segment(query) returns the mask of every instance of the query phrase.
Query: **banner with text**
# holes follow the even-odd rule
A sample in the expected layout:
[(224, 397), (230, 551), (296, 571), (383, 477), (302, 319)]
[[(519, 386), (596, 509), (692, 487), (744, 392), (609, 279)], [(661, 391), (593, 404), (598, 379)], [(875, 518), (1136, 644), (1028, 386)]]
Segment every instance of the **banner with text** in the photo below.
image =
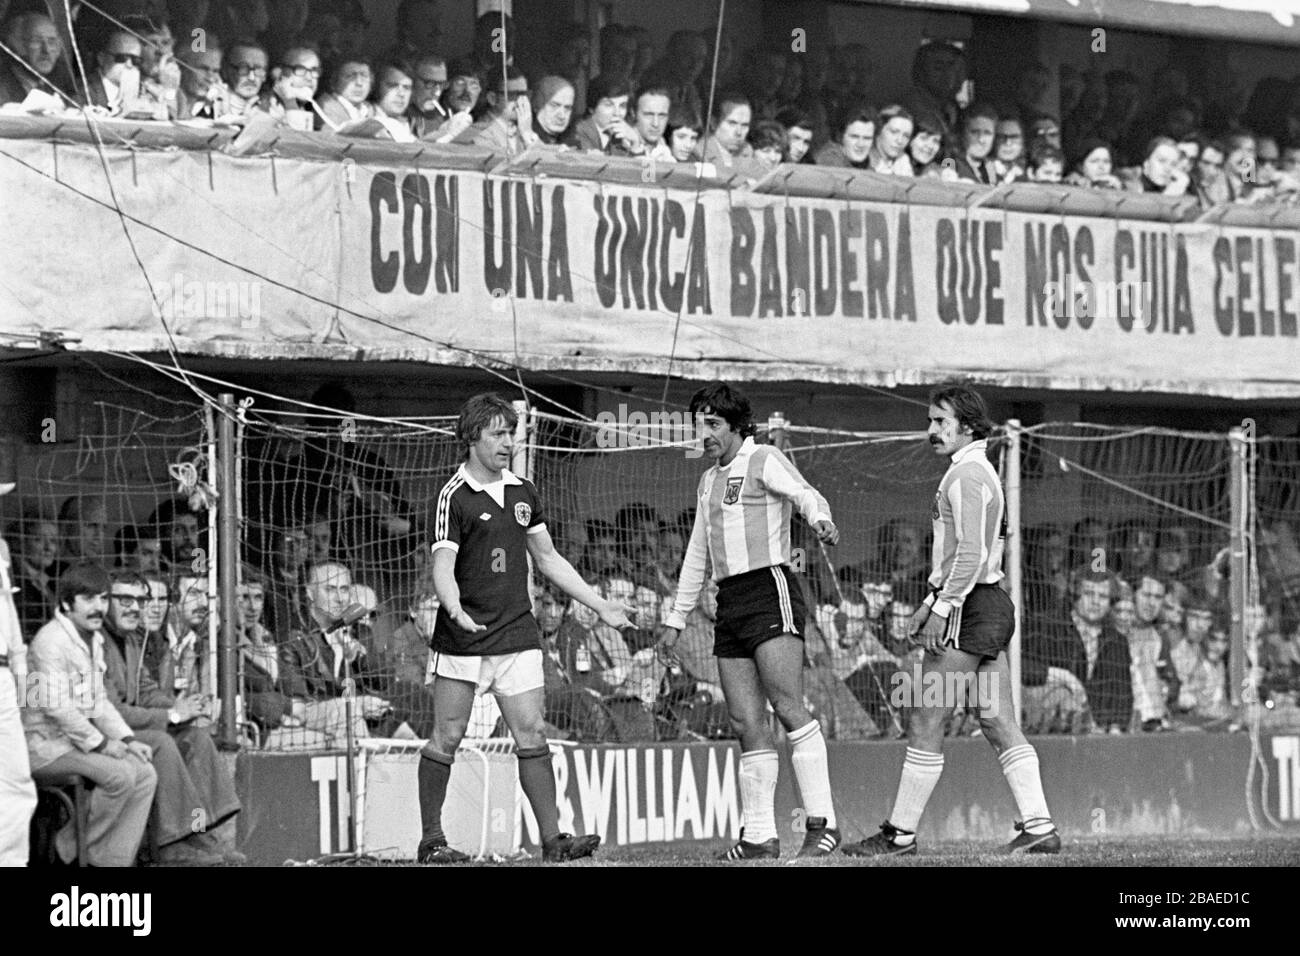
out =
[(106, 165), (91, 147), (7, 140), (0, 161), (8, 250), (0, 262), (0, 331), (63, 329), (80, 338), (83, 350), (161, 347), (169, 334), (182, 351), (256, 357), (331, 355), (466, 363), (492, 359), (532, 367), (664, 371), (675, 339), (674, 372), (888, 384), (932, 381), (957, 372), (1010, 386), (1195, 392), (1245, 398), (1299, 396), (1300, 236), (1284, 231), (791, 198), (711, 190), (694, 192), (412, 168), (404, 170), (191, 153), (106, 153)]

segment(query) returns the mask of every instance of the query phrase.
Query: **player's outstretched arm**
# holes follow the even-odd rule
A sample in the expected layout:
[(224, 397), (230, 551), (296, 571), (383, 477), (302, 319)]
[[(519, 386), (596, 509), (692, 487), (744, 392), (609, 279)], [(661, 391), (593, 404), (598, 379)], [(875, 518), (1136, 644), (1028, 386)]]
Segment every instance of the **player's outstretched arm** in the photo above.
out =
[(532, 531), (528, 534), (527, 545), (536, 569), (566, 594), (595, 611), (604, 623), (615, 628), (635, 627), (629, 616), (636, 613), (635, 608), (628, 604), (604, 599), (583, 579), (567, 560), (555, 549), (548, 530), (542, 525), (540, 530)]
[(486, 626), (473, 621), (462, 608), (459, 588), (454, 575), (456, 552), (446, 547), (433, 551), (433, 578), (435, 590), (441, 605), (456, 624), (468, 633), (479, 633), (487, 630)]

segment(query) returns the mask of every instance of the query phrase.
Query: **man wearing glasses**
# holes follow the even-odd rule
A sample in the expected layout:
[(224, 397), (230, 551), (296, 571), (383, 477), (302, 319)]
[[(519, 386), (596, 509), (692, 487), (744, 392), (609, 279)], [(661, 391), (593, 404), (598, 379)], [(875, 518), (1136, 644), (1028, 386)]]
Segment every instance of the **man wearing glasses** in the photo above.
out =
[(232, 862), (239, 860), (231, 847), (222, 847), (212, 830), (238, 812), (240, 807), (232, 778), (222, 764), (205, 713), (208, 707), (200, 697), (189, 694), (175, 696), (161, 688), (146, 668), (144, 658), (145, 633), (143, 615), (150, 589), (146, 579), (132, 569), (112, 572), (107, 615), (104, 621), (104, 679), (106, 696), (139, 741), (149, 745), (158, 781), (150, 819), (161, 862), (205, 865), (224, 862), (223, 850), (228, 850)]
[[(288, 48), (280, 58), (280, 64), (271, 70), (272, 88), (262, 96), (256, 108), (278, 120), (283, 121), (296, 128), (313, 129), (318, 128), (321, 122), (312, 105), (317, 89), (321, 73), (321, 61), (316, 51), (311, 46), (301, 45)], [(302, 127), (296, 126), (287, 115), (291, 111), (307, 111), (311, 114), (310, 118), (304, 118)]]
[(119, 30), (109, 34), (103, 49), (96, 54), (97, 71), (88, 78), (88, 86), (82, 98), (83, 105), (100, 108), (115, 116), (135, 109), (142, 99), (150, 106), (161, 108), (165, 119), (165, 106), (141, 87), (141, 67), (143, 60), (143, 49), (141, 41), (131, 33)]
[(268, 56), (265, 49), (258, 44), (245, 41), (236, 43), (227, 50), (221, 72), (229, 91), (228, 97), (229, 115), (233, 117), (246, 117), (258, 104), (260, 93), (268, 71)]
[(450, 119), (452, 114), (441, 102), (442, 95), (447, 86), (448, 79), (447, 64), (443, 57), (433, 54), (426, 54), (415, 61), (411, 102), (408, 113), (413, 131), (418, 138), (425, 138), (434, 133)]

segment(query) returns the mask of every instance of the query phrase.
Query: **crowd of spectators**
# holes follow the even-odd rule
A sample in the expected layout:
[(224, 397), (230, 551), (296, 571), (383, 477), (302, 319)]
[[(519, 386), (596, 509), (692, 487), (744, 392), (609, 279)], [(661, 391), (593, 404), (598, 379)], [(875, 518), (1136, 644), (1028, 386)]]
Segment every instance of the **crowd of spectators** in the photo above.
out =
[[(970, 101), (968, 55), (961, 45), (937, 39), (915, 52), (909, 91), (896, 102), (884, 102), (872, 84), (871, 53), (858, 42), (804, 52), (762, 46), (737, 56), (724, 30), (715, 63), (712, 31), (679, 30), (658, 50), (649, 30), (611, 23), (601, 29), (594, 63), (590, 31), (581, 23), (564, 24), (557, 41), (537, 50), (498, 12), (479, 17), (470, 50), (443, 49), (437, 0), (403, 0), (397, 7), (393, 48), (377, 51), (367, 42), (368, 20), (360, 4), (346, 0), (305, 0), (282, 4), (245, 0), (210, 5), (158, 0), (104, 0), (113, 20), (82, 8), (76, 31), (86, 75), (84, 83), (59, 30), (34, 0), (16, 0), (2, 34), (26, 63), (0, 62), (0, 103), (24, 101), (30, 91), (65, 96), (106, 114), (239, 125), (256, 118), (320, 134), (483, 146), (511, 157), (534, 146), (668, 162), (704, 163), (709, 171), (758, 179), (782, 163), (863, 169), (886, 175), (999, 185), (1038, 182), (1196, 198), (1201, 205), (1295, 201), (1300, 195), (1300, 82), (1276, 77), (1260, 79), (1242, 115), (1195, 91), (1185, 70), (1165, 64), (1147, 80), (1125, 69), (1081, 71), (1062, 65), (1055, 83), (1060, 95), (1047, 102), (1054, 77), (1037, 61), (1010, 67), (1015, 93), (1003, 102)], [(67, 106), (38, 96), (31, 108)], [(197, 34), (203, 43), (176, 43)]]

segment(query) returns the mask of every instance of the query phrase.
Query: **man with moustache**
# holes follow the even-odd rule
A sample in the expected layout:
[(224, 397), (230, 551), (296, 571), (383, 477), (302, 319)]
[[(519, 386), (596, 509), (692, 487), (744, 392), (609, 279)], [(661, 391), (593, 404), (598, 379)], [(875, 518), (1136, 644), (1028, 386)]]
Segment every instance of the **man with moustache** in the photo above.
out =
[(174, 696), (162, 690), (145, 667), (142, 610), (150, 592), (146, 580), (137, 572), (125, 570), (112, 573), (104, 631), (105, 691), (110, 702), (139, 739), (151, 747), (158, 783), (151, 818), (154, 842), (159, 846), (159, 862), (206, 866), (224, 861), (214, 829), (241, 809), (232, 778), (222, 764), (205, 717), (206, 706), (199, 697), (189, 694)]
[[(38, 784), (78, 773), (95, 783), (89, 794), (89, 819), (84, 835), (88, 863), (101, 867), (125, 867), (133, 865), (145, 831), (158, 780), (151, 762), (152, 748), (137, 739), (107, 697), (102, 676), (105, 665), (103, 625), (108, 606), (110, 583), (106, 570), (84, 561), (68, 568), (60, 578), (57, 593), (58, 607), (52, 620), (41, 628), (28, 648), (28, 693), (23, 718), (33, 777)], [(71, 862), (77, 854), (71, 824), (59, 832), (54, 843), (63, 861)]]
[[(987, 440), (993, 428), (983, 397), (967, 385), (949, 381), (930, 394), (928, 440), (933, 451), (951, 461), (931, 506), (934, 539), (929, 593), (911, 620), (911, 641), (924, 647), (923, 674), (935, 675), (940, 687), (956, 687), (959, 678), (975, 697), (981, 730), (994, 749), (1024, 822), (1016, 822), (1017, 836), (1004, 848), (1009, 853), (1057, 853), (1062, 845), (1043, 794), (1037, 754), (1018, 726), (1012, 695), (1012, 681), (1006, 649), (1015, 631), (1015, 610), (1001, 583), (1006, 526), (1005, 502), (998, 476), (987, 456)], [(951, 708), (968, 700), (948, 700), (913, 708), (909, 728), (909, 740), (892, 813), (877, 835), (844, 848), (845, 854), (859, 856), (916, 854), (915, 830), (945, 767), (942, 749), (944, 722)]]

